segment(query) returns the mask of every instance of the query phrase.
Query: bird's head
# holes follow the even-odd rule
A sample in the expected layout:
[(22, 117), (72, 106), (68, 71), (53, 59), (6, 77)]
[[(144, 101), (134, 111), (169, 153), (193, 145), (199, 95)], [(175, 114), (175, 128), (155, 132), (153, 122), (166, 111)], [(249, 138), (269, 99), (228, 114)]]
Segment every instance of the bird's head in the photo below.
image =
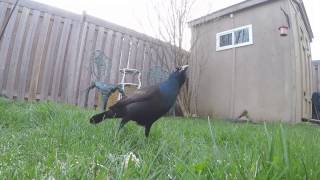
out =
[(177, 67), (173, 73), (172, 72), (169, 78), (169, 79), (172, 78), (177, 79), (179, 83), (179, 84), (181, 87), (184, 83), (186, 79), (186, 72), (189, 66), (190, 65), (185, 65)]

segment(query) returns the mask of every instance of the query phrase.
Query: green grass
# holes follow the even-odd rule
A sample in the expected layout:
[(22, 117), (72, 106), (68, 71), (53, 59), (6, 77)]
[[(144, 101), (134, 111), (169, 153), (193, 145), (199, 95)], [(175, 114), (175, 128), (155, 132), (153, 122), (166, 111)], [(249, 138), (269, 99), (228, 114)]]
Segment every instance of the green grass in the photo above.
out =
[[(276, 123), (265, 124), (233, 123), (217, 120), (213, 120), (209, 122), (205, 119), (163, 118), (152, 127), (149, 139), (144, 138), (144, 129), (133, 122), (126, 125), (116, 136), (119, 120), (109, 120), (95, 126), (88, 123), (89, 118), (95, 111), (64, 105), (52, 103), (36, 103), (14, 102), (1, 98), (0, 103), (0, 179), (47, 179), (51, 178), (60, 179), (104, 179), (108, 177), (112, 179), (169, 179), (168, 174), (175, 179), (320, 179), (320, 131), (319, 126), (305, 123), (295, 125)], [(137, 167), (132, 160), (126, 169), (123, 164), (123, 155), (132, 152), (140, 159), (141, 164)]]

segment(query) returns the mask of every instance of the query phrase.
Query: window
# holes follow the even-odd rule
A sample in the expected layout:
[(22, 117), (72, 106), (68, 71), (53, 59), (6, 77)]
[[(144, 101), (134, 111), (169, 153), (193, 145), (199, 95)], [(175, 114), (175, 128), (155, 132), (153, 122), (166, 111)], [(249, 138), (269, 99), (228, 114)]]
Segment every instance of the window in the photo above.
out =
[(216, 38), (216, 50), (218, 51), (231, 48), (244, 46), (247, 45), (253, 44), (252, 33), (252, 25), (249, 25), (245, 26), (237, 28), (219, 33), (217, 33)]
[(220, 47), (222, 47), (232, 45), (232, 33), (228, 33), (230, 34), (221, 35), (220, 38)]

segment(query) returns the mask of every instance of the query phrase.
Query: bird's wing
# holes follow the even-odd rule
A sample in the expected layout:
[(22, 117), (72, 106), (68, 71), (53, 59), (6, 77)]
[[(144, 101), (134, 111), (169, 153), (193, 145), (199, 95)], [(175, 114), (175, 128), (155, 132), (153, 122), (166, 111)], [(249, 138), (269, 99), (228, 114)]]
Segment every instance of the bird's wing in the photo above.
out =
[(110, 109), (114, 109), (116, 108), (125, 106), (132, 103), (137, 102), (145, 101), (153, 97), (158, 95), (159, 90), (159, 86), (149, 86), (151, 87), (147, 87), (136, 90), (133, 94), (122, 99), (117, 102), (117, 103), (110, 107)]

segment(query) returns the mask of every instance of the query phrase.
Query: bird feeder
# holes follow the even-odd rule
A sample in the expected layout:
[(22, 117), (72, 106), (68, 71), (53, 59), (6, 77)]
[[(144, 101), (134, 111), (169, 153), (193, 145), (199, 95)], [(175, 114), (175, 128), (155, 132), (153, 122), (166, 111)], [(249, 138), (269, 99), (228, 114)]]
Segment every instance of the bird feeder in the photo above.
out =
[(280, 36), (287, 36), (288, 34), (288, 28), (289, 30), (288, 26), (283, 26), (285, 25), (281, 26), (278, 28), (278, 29), (280, 33)]

